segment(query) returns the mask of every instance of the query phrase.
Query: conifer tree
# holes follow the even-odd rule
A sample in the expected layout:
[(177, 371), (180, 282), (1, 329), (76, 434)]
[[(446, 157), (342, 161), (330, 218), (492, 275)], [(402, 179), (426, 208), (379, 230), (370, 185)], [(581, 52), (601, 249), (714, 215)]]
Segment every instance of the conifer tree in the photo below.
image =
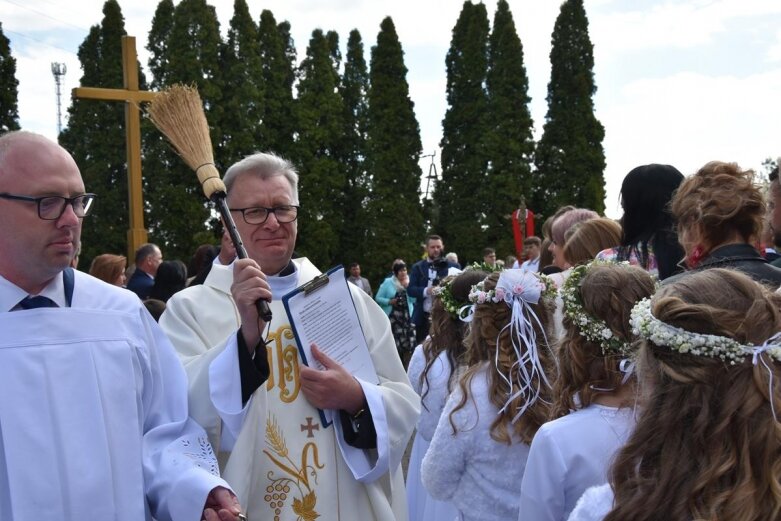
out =
[(382, 21), (376, 44), (372, 49), (371, 55), (368, 112), (369, 119), (367, 161), (372, 180), (371, 195), (367, 207), (367, 221), (370, 232), (364, 264), (368, 276), (376, 280), (386, 273), (394, 258), (415, 259), (419, 253), (419, 243), (424, 233), (420, 191), (421, 170), (418, 161), (422, 149), (419, 126), (414, 113), (414, 104), (410, 98), (402, 49), (392, 19), (388, 17)]
[(488, 102), (487, 131), (485, 135), (485, 149), (489, 160), (488, 176), (481, 199), (484, 203), (485, 225), (483, 244), (495, 247), (501, 256), (515, 251), (510, 215), (522, 202), (531, 201), (531, 166), (534, 152), (533, 123), (529, 109), (528, 80), (524, 64), (522, 43), (517, 34), (512, 14), (506, 0), (499, 0), (489, 41), (487, 80)]
[[(156, 11), (153, 28), (171, 27), (167, 40), (163, 41), (162, 34), (155, 31), (151, 33), (148, 47), (157, 49), (150, 58), (150, 70), (156, 71), (165, 82), (158, 87), (177, 83), (192, 84), (196, 86), (205, 105), (205, 110), (215, 151), (215, 162), (219, 170), (224, 171), (221, 156), (222, 83), (220, 61), (221, 38), (215, 10), (203, 0), (182, 0), (175, 8), (171, 19), (163, 0)], [(172, 154), (169, 147), (157, 130), (150, 130), (145, 137), (145, 158), (144, 169), (146, 202), (149, 206), (148, 223), (150, 239), (160, 245), (166, 257), (188, 259), (197, 246), (210, 236), (204, 225), (212, 216), (194, 173), (181, 159)]]
[(18, 81), (15, 76), (16, 72), (16, 60), (11, 53), (9, 41), (2, 31), (2, 23), (0, 23), (0, 133), (19, 129), (18, 116)]
[(153, 16), (152, 24), (146, 47), (150, 54), (148, 65), (152, 78), (150, 85), (153, 90), (160, 90), (169, 83), (166, 76), (170, 71), (168, 44), (168, 39), (173, 27), (174, 5), (173, 0), (161, 0), (158, 5)]
[(261, 137), (260, 129), (262, 125), (264, 112), (264, 88), (258, 30), (249, 12), (246, 0), (234, 0), (234, 15), (230, 22), (227, 41), (222, 54), (224, 89), (230, 95), (223, 97), (222, 131), (220, 151), (222, 163), (227, 167), (257, 150)]
[(541, 139), (538, 144), (535, 156), (536, 173), (533, 208), (549, 217), (560, 205), (569, 204), (593, 209), (601, 214), (604, 210), (605, 185), (604, 180), (605, 157), (602, 142), (604, 135), (604, 128), (594, 115), (593, 96), (596, 90), (593, 74), (593, 47), (588, 34), (588, 22), (582, 0), (565, 0), (555, 24), (552, 37), (551, 64), (551, 78), (547, 93), (548, 109)]
[(294, 78), (294, 70), (295, 54), (292, 64), (286, 53), (289, 35), (289, 31), (278, 25), (271, 11), (263, 10), (260, 16), (258, 36), (262, 79), (265, 90), (261, 119), (262, 124), (258, 125), (259, 135), (255, 150), (271, 151), (290, 160), (293, 150), (293, 136), (296, 123), (294, 118), (292, 89)]
[(330, 41), (319, 28), (312, 34), (305, 58), (302, 62), (299, 71), (297, 110), (299, 126), (294, 160), (300, 168), (300, 210), (298, 252), (310, 258), (315, 265), (329, 266), (335, 262), (340, 254), (339, 231), (343, 216), (345, 175), (340, 161), (344, 126), (343, 119), (344, 110), (341, 96), (337, 90), (340, 78), (333, 65)]
[[(80, 263), (87, 266), (96, 255), (104, 253), (124, 254), (127, 250), (128, 212), (128, 187), (124, 107), (122, 103), (74, 98), (70, 107), (68, 125), (59, 136), (60, 144), (71, 153), (80, 169), (86, 189), (99, 195), (92, 213), (83, 223)], [(79, 48), (78, 55), (83, 73), (79, 83), (83, 86), (110, 88), (123, 88), (121, 37), (125, 35), (124, 20), (119, 4), (114, 0), (107, 0), (103, 7), (103, 18), (100, 25), (92, 26), (86, 38)], [(139, 74), (139, 82), (142, 89), (146, 88), (144, 75)]]
[(482, 3), (475, 5), (466, 0), (454, 28), (450, 48), (446, 57), (448, 106), (443, 123), (443, 137), (441, 143), (442, 180), (435, 185), (434, 197), (437, 213), (434, 217), (434, 232), (442, 236), (448, 250), (457, 252), (460, 259), (467, 262), (481, 259), (483, 244), (482, 231), (485, 203), (482, 199), (482, 188), (486, 180), (487, 158), (485, 151), (484, 138), (487, 131), (487, 115), (488, 101), (486, 91), (487, 58), (489, 25), (486, 9)]
[(367, 226), (355, 226), (355, 223), (366, 223), (367, 215), (366, 208), (368, 192), (366, 167), (365, 163), (367, 134), (367, 97), (369, 86), (369, 76), (364, 55), (364, 49), (361, 36), (358, 30), (354, 29), (349, 34), (344, 72), (342, 77), (340, 89), (344, 104), (344, 156), (341, 160), (345, 177), (344, 196), (345, 200), (344, 215), (340, 235), (341, 239), (340, 258), (343, 264), (355, 261), (366, 262)]

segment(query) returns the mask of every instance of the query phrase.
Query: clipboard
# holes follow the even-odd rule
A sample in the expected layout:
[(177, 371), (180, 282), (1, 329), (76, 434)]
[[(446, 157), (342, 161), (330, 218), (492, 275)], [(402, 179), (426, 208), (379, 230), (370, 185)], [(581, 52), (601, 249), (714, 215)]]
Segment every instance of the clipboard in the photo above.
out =
[[(322, 351), (344, 367), (348, 372), (362, 380), (377, 384), (379, 382), (355, 305), (343, 266), (338, 265), (283, 296), (282, 301), (298, 346), (302, 361), (308, 366), (320, 369), (320, 364), (312, 359), (310, 345), (315, 342)], [(320, 418), (324, 427), (328, 427), (333, 421), (333, 410), (319, 410)]]

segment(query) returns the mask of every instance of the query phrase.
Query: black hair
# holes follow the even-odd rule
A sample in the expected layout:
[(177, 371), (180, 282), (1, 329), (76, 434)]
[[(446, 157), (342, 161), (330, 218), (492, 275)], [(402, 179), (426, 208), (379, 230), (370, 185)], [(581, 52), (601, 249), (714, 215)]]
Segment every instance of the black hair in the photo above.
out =
[(664, 279), (680, 270), (677, 264), (684, 256), (683, 248), (679, 244), (670, 209), (670, 201), (684, 178), (680, 171), (671, 165), (650, 164), (635, 167), (624, 178), (621, 189), (621, 201), (624, 212), (621, 222), (623, 232), (621, 253), (618, 260), (626, 260), (633, 250), (643, 268), (648, 268), (649, 244), (650, 244), (657, 262), (660, 279)]

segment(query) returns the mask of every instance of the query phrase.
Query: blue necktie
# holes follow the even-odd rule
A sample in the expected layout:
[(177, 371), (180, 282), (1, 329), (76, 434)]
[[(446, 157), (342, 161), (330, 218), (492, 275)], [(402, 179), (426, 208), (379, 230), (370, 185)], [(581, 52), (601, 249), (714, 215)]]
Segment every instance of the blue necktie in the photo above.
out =
[(25, 310), (38, 308), (45, 307), (59, 307), (54, 301), (47, 297), (43, 296), (36, 296), (32, 297), (28, 296), (19, 303), (20, 307)]

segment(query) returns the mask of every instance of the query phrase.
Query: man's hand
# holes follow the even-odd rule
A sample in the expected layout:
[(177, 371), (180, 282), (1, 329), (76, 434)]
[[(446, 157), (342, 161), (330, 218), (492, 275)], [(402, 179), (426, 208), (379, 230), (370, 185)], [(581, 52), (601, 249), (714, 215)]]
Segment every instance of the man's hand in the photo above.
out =
[(265, 275), (255, 261), (248, 259), (237, 259), (234, 264), (234, 271), (233, 282), (231, 286), (231, 294), (237, 306), (241, 320), (241, 332), (248, 350), (253, 350), (260, 340), (262, 330), (265, 326), (265, 322), (259, 320), (256, 304), (257, 300), (262, 299), (270, 301), (272, 297), (271, 291)]
[(364, 407), (365, 398), (363, 390), (357, 380), (340, 365), (325, 354), (313, 343), (311, 347), (313, 357), (325, 368), (321, 370), (305, 366), (300, 367), (301, 389), (310, 404), (320, 409), (328, 409), (343, 410), (352, 415)]
[(231, 491), (223, 487), (216, 487), (209, 493), (204, 507), (202, 519), (206, 521), (234, 521), (238, 520), (238, 516), (241, 512), (241, 507), (237, 498)]
[(219, 255), (219, 259), (220, 263), (224, 265), (228, 265), (233, 262), (236, 257), (236, 250), (231, 238), (226, 228), (225, 228), (222, 235), (221, 240), (221, 245)]

